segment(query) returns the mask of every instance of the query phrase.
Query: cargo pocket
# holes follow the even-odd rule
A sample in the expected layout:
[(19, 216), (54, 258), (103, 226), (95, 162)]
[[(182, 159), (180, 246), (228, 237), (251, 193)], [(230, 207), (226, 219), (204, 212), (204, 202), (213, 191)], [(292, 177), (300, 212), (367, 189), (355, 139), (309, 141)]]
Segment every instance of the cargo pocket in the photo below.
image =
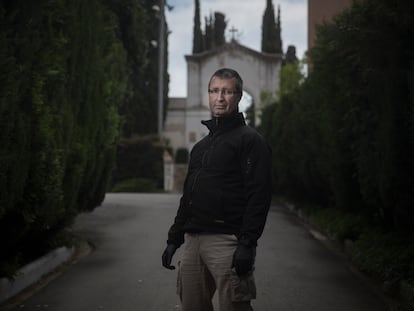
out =
[(232, 301), (235, 302), (249, 301), (256, 298), (256, 287), (253, 272), (249, 272), (246, 276), (240, 277), (234, 272), (233, 272), (230, 279), (231, 285)]
[(176, 286), (176, 293), (180, 298), (181, 301), (182, 297), (182, 276), (181, 267), (181, 263), (179, 260), (177, 265), (178, 267), (177, 277)]

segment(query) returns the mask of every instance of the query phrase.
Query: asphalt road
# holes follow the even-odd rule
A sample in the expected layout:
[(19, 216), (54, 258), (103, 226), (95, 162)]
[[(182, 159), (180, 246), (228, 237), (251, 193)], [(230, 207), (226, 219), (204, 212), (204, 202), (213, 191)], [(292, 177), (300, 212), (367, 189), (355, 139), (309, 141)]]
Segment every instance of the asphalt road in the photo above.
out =
[[(98, 310), (123, 311), (160, 311), (179, 310), (179, 301), (175, 293), (176, 272), (164, 269), (161, 265), (161, 255), (165, 246), (167, 231), (174, 218), (179, 199), (178, 194), (108, 194), (102, 206), (93, 212), (79, 216), (73, 230), (92, 243), (95, 248), (90, 254), (81, 258), (58, 277), (11, 310), (89, 311)], [(342, 258), (327, 248), (306, 229), (295, 216), (283, 208), (274, 205), (270, 211), (266, 227), (257, 251), (256, 279), (258, 291), (258, 296), (253, 305), (256, 311), (383, 311), (388, 310), (380, 298), (376, 296), (370, 287), (353, 273)], [(180, 255), (179, 250), (174, 258), (176, 262)]]

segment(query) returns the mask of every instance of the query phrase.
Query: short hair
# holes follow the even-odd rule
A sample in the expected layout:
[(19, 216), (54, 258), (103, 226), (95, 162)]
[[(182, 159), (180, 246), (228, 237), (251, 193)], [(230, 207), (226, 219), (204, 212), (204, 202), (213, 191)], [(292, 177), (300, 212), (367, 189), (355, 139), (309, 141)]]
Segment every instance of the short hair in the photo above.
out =
[(238, 72), (232, 69), (228, 68), (222, 68), (218, 70), (211, 76), (208, 87), (209, 86), (210, 88), (210, 84), (213, 77), (217, 77), (221, 79), (230, 79), (234, 78), (236, 79), (236, 83), (235, 85), (236, 91), (240, 93), (240, 95), (243, 91), (243, 81)]

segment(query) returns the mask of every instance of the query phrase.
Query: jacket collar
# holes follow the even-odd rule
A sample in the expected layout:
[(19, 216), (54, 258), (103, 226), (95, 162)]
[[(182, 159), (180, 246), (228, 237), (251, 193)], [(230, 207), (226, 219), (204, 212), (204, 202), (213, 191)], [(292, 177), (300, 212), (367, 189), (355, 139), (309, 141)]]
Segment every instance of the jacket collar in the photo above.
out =
[(242, 113), (237, 112), (227, 116), (219, 117), (213, 117), (213, 118), (209, 120), (201, 121), (203, 125), (207, 126), (211, 133), (214, 133), (218, 131), (226, 131), (237, 127), (246, 125), (244, 117)]

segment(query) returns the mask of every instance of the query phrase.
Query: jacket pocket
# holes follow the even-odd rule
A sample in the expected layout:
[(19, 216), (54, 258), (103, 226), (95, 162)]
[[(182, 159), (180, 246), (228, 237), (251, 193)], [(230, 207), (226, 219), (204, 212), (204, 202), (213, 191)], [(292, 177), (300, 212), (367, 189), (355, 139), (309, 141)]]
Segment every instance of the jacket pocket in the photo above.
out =
[(256, 298), (256, 287), (253, 272), (249, 272), (246, 276), (240, 277), (234, 272), (232, 272), (231, 279), (230, 278), (231, 286), (232, 301), (235, 302), (249, 301)]

